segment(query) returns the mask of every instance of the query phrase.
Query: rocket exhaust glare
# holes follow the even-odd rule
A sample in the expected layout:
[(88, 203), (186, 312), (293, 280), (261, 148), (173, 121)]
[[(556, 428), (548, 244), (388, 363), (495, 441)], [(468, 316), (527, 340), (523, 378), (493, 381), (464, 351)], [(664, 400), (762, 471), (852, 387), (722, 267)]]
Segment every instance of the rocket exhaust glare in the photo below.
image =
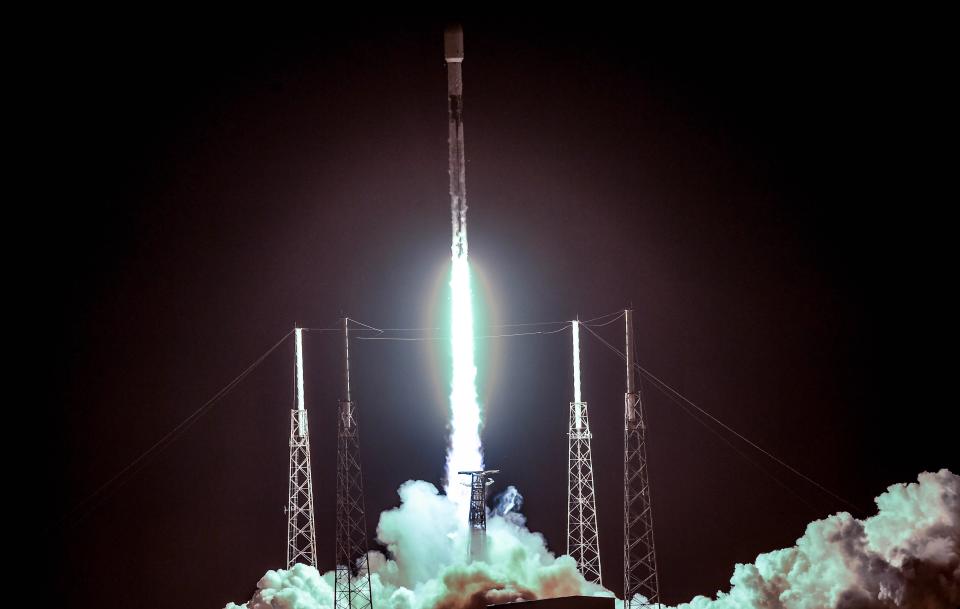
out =
[(450, 398), (450, 442), (446, 462), (445, 493), (456, 503), (465, 523), (470, 503), (470, 491), (457, 482), (457, 472), (483, 470), (484, 466), (479, 432), (482, 422), (476, 386), (477, 371), (475, 362), (474, 325), (471, 279), (467, 247), (465, 168), (462, 85), (463, 35), (460, 26), (448, 28), (444, 36), (448, 81), (449, 172), (452, 228), (450, 291), (451, 314), (450, 321), (452, 379)]
[(471, 279), (469, 264), (465, 256), (452, 259), (450, 287), (451, 293), (451, 343), (452, 375), (450, 399), (450, 441), (446, 465), (446, 492), (460, 507), (466, 517), (469, 501), (469, 492), (456, 481), (456, 472), (483, 470), (483, 461), (481, 443), (479, 434), (481, 419), (476, 386), (477, 369), (475, 363)]

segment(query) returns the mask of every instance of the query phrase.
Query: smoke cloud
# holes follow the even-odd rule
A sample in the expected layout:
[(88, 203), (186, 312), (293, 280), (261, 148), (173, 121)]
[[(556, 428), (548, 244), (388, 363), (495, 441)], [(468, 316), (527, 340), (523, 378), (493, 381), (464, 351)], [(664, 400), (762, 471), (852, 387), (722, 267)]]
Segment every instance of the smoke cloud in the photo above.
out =
[(523, 503), (523, 497), (516, 488), (515, 486), (511, 485), (501, 493), (494, 498), (494, 512), (499, 516), (505, 516), (510, 513), (519, 517), (518, 524), (524, 524), (525, 521), (519, 513), (519, 511), (522, 507)]
[(892, 485), (875, 500), (879, 511), (876, 515), (861, 521), (844, 512), (811, 523), (794, 547), (759, 555), (753, 565), (737, 564), (731, 579), (731, 591), (718, 593), (714, 601), (702, 596), (680, 605), (679, 609), (955, 609), (960, 606), (960, 477), (944, 469), (936, 473), (920, 473), (917, 483)]
[[(400, 506), (381, 513), (377, 531), (378, 541), (386, 547), (387, 553), (371, 552), (369, 561), (374, 604), (377, 609), (481, 609), (487, 604), (582, 594), (614, 596), (599, 586), (586, 582), (570, 556), (557, 557), (548, 550), (543, 536), (525, 529), (521, 515), (511, 511), (504, 517), (492, 512), (487, 521), (487, 561), (467, 563), (467, 529), (456, 504), (432, 484), (424, 481), (408, 481), (399, 488)], [(270, 571), (262, 578), (252, 599), (243, 605), (228, 604), (226, 609), (333, 609), (333, 571), (320, 575), (315, 568), (296, 564), (292, 569)], [(520, 494), (515, 490), (504, 492), (504, 505), (519, 505)]]
[[(935, 473), (921, 473), (916, 483), (892, 485), (876, 499), (878, 514), (862, 521), (842, 512), (811, 523), (794, 547), (761, 554), (753, 564), (736, 564), (729, 592), (718, 592), (714, 599), (699, 596), (675, 609), (956, 609), (960, 604), (960, 477), (945, 469)], [(433, 485), (422, 481), (408, 481), (399, 488), (400, 506), (381, 514), (376, 535), (388, 553), (370, 552), (370, 571), (376, 609), (478, 609), (493, 603), (577, 595), (613, 596), (612, 592), (584, 580), (571, 556), (556, 556), (548, 550), (543, 535), (528, 530), (519, 512), (523, 497), (512, 486), (498, 496), (488, 518), (487, 561), (466, 563), (467, 533), (456, 505)], [(293, 569), (270, 571), (262, 578), (252, 599), (243, 605), (228, 604), (226, 609), (333, 609), (333, 573), (298, 564)]]

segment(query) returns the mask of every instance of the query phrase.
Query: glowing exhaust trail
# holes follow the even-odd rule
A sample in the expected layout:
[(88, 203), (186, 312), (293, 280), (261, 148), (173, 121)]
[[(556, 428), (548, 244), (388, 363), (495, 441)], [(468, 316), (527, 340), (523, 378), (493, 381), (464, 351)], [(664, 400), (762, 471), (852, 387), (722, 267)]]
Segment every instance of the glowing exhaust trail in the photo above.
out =
[(452, 233), (450, 290), (451, 300), (451, 343), (452, 375), (450, 399), (450, 442), (446, 463), (446, 493), (466, 516), (469, 506), (469, 489), (459, 484), (457, 472), (483, 470), (484, 466), (479, 431), (482, 424), (476, 386), (477, 369), (475, 362), (471, 277), (467, 252), (465, 166), (462, 109), (462, 77), (463, 41), (462, 30), (457, 26), (445, 31), (445, 57), (448, 71), (449, 163)]
[(451, 326), (452, 382), (450, 398), (451, 413), (450, 430), (450, 445), (447, 457), (447, 493), (466, 509), (469, 496), (468, 490), (457, 483), (456, 472), (482, 470), (484, 467), (479, 433), (481, 421), (476, 385), (477, 368), (475, 362), (470, 264), (465, 256), (453, 258), (450, 283), (451, 295)]

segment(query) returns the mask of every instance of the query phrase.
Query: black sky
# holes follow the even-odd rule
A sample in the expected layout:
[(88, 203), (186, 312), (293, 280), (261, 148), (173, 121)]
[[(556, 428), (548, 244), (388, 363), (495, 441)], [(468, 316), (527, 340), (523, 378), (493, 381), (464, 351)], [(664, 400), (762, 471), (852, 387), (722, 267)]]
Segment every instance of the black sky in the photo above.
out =
[[(591, 317), (634, 304), (640, 362), (705, 408), (781, 458), (872, 513), (871, 499), (890, 484), (957, 463), (950, 359), (943, 351), (956, 337), (952, 227), (940, 183), (950, 165), (945, 59), (923, 21), (853, 15), (725, 16), (564, 21), (464, 19), (467, 175), (471, 256), (484, 284), (491, 324)], [(27, 121), (40, 171), (28, 215), (43, 241), (26, 263), (28, 302), (44, 319), (47, 381), (39, 387), (62, 449), (40, 459), (47, 483), (30, 490), (54, 521), (168, 431), (294, 325), (330, 326), (342, 313), (377, 326), (430, 326), (449, 249), (442, 19), (363, 22), (286, 16), (235, 20), (131, 19), (121, 30), (93, 18), (38, 34)], [(56, 589), (70, 606), (215, 607), (248, 599), (261, 574), (284, 563), (288, 411), (292, 401), (292, 347), (275, 353), (231, 395), (127, 483), (46, 534), (57, 557)], [(809, 521), (847, 507), (737, 444), (796, 494), (787, 491), (646, 385), (651, 431), (650, 463), (663, 596), (672, 603), (725, 588), (735, 563), (793, 543)], [(526, 495), (530, 528), (544, 533), (552, 550), (563, 550), (569, 335), (498, 340), (482, 352), (486, 461)], [(440, 481), (446, 416), (436, 356), (425, 343), (356, 343), (354, 389), (360, 405), (369, 527), (410, 477)], [(600, 444), (595, 449), (605, 584), (620, 590), (620, 421), (623, 385), (620, 361), (584, 336), (584, 389)], [(310, 333), (306, 342), (321, 570), (333, 567), (333, 410), (339, 391), (338, 342)], [(601, 331), (619, 343), (619, 325)]]

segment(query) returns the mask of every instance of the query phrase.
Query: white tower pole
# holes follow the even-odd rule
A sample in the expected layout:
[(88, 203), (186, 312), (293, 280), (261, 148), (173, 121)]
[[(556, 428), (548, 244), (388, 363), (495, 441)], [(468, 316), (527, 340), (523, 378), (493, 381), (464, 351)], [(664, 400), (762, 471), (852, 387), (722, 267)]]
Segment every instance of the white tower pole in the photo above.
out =
[(582, 401), (581, 390), (579, 321), (572, 321), (573, 349), (574, 401), (570, 402), (568, 475), (567, 553), (575, 559), (581, 572), (587, 580), (598, 584), (602, 583), (593, 470), (592, 466), (591, 439), (587, 403)]
[(290, 455), (287, 515), (288, 519), (287, 542), (287, 568), (291, 568), (294, 564), (301, 563), (316, 566), (316, 545), (309, 437), (305, 405), (302, 336), (302, 328), (296, 327), (295, 332), (295, 376), (297, 399), (297, 408), (291, 411), (291, 420), (289, 444)]

